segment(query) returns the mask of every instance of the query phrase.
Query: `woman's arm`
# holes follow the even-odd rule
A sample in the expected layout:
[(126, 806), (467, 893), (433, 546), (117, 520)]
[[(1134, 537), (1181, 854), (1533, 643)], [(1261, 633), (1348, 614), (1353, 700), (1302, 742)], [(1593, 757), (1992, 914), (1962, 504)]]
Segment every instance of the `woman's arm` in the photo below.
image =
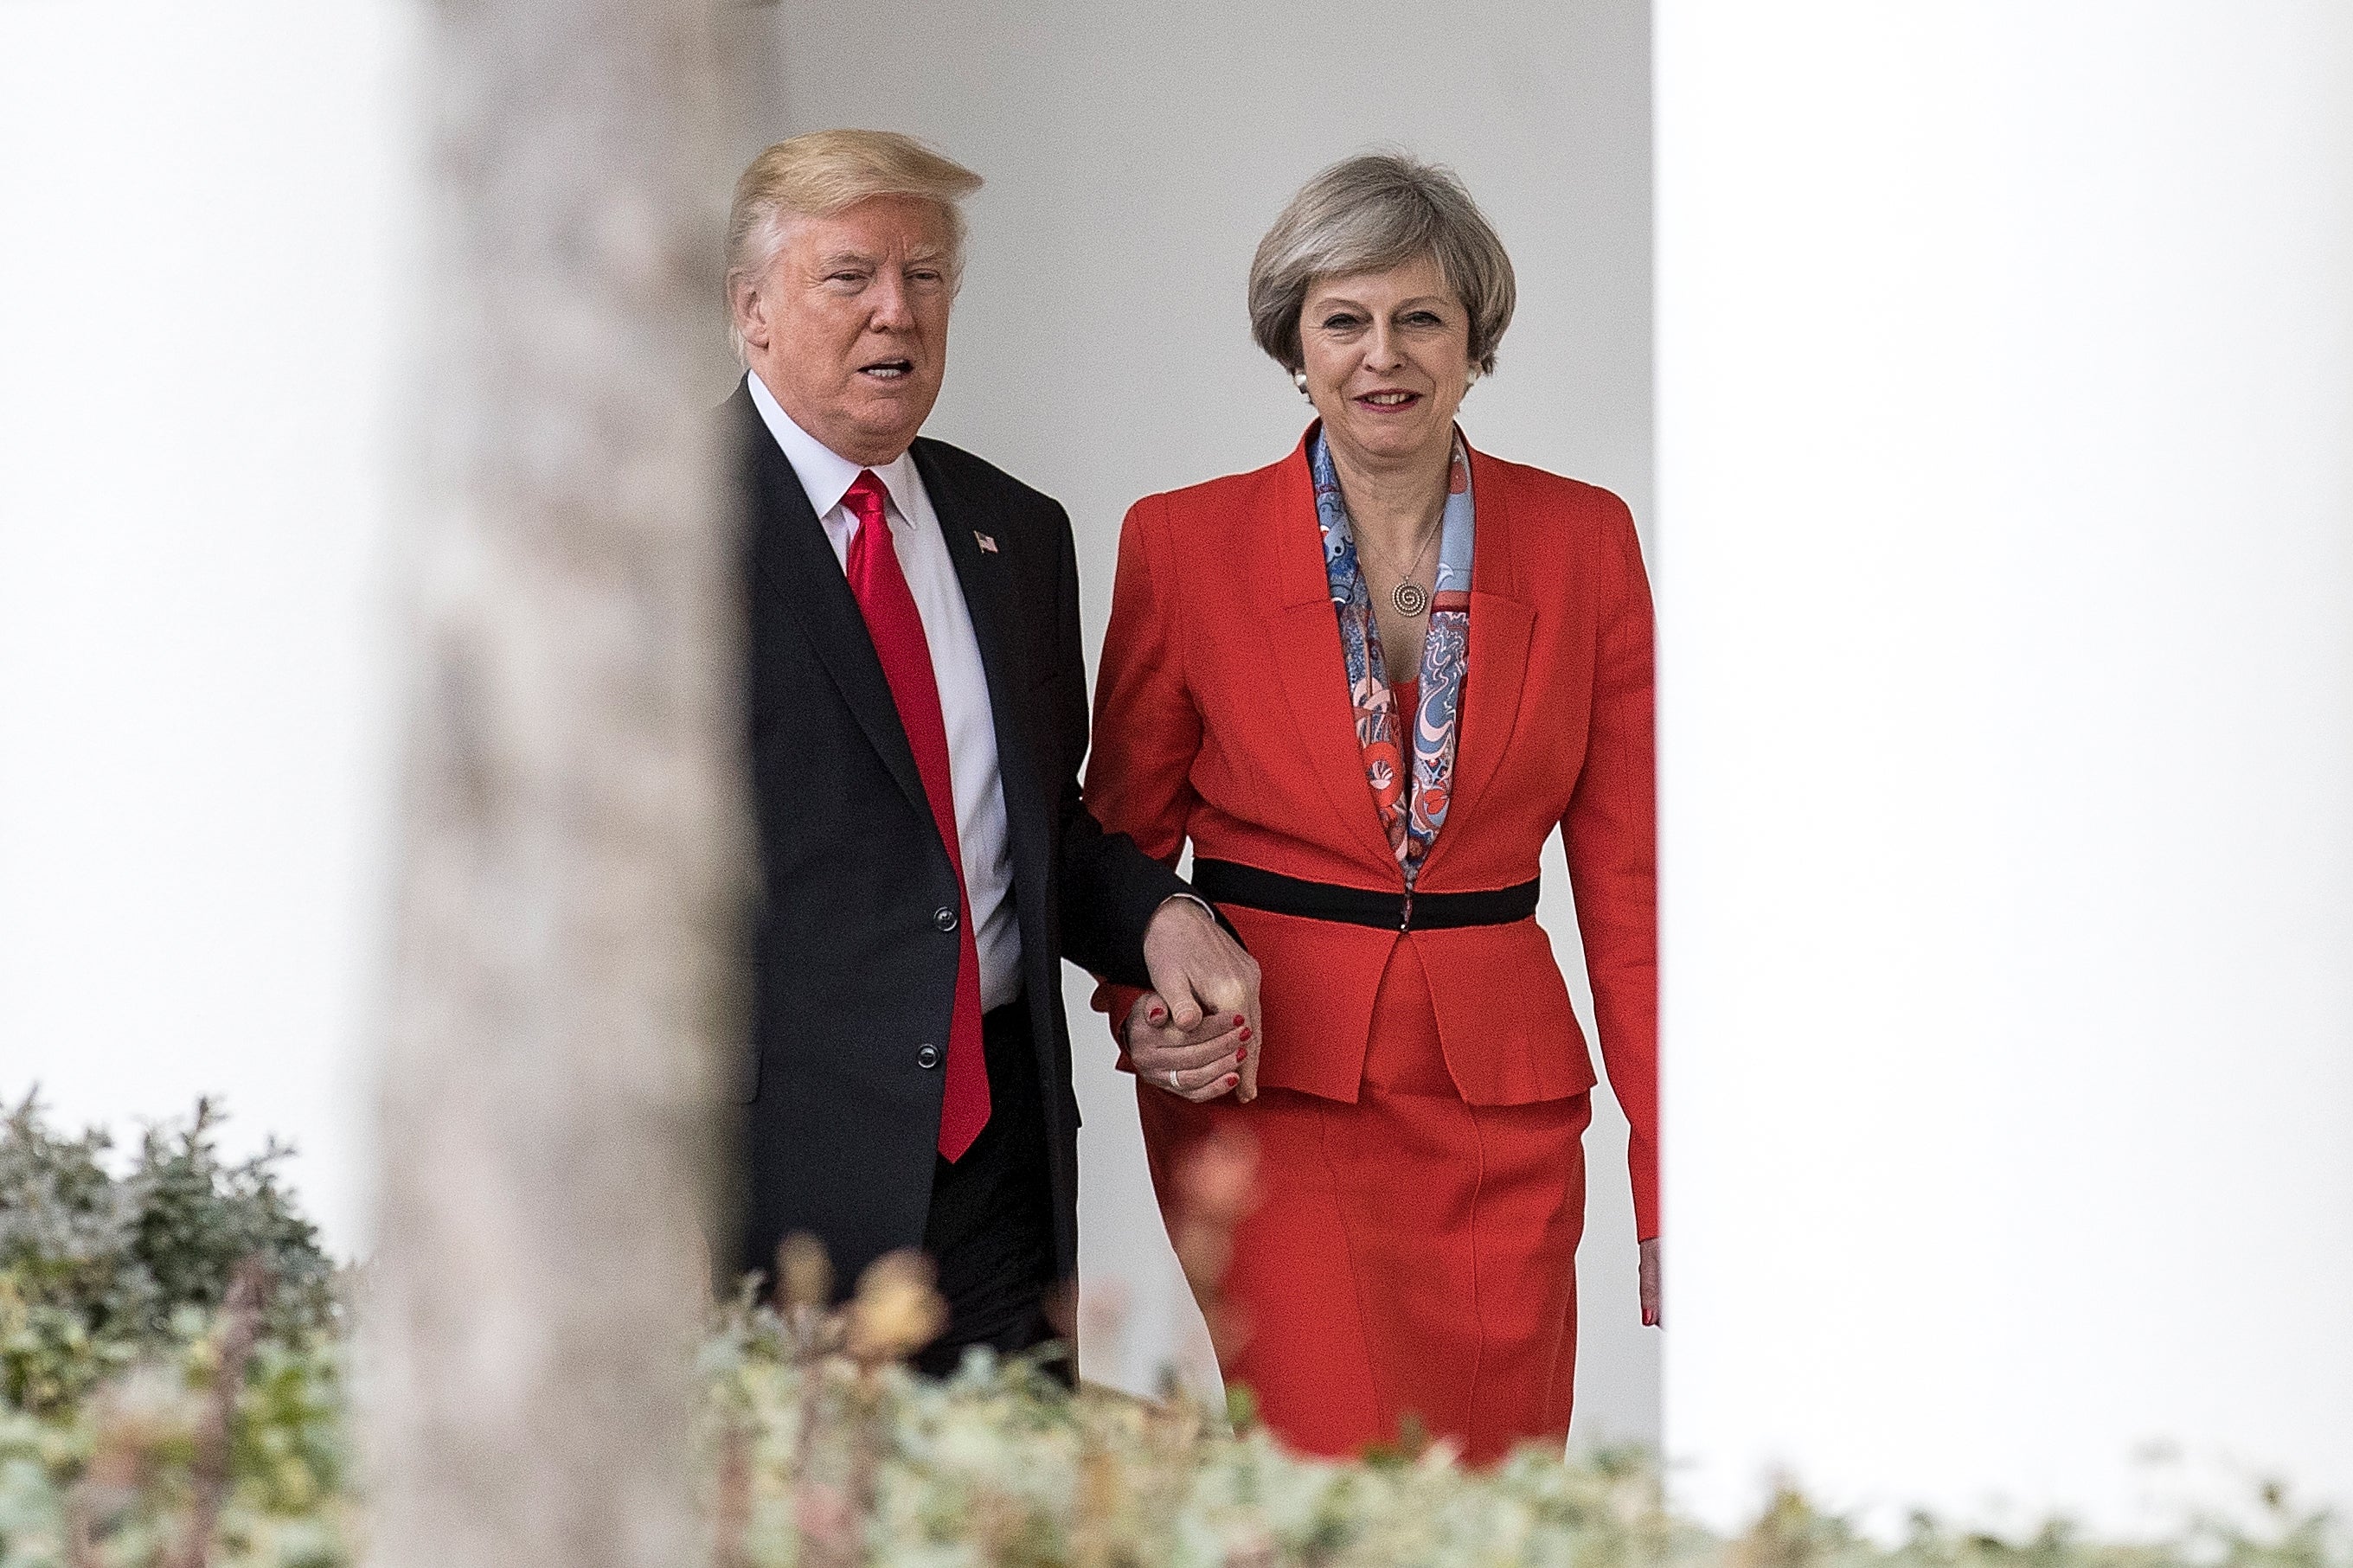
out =
[[(1592, 706), (1583, 768), (1560, 826), (1595, 1002), (1599, 1043), (1610, 1087), (1630, 1121), (1629, 1160), (1639, 1238), (1648, 1245), (1659, 1236), (1657, 1089), (1657, 962), (1652, 607), (1631, 518), (1622, 502), (1612, 496), (1597, 566), (1599, 618)], [(1644, 1275), (1656, 1279), (1656, 1248), (1646, 1245)]]

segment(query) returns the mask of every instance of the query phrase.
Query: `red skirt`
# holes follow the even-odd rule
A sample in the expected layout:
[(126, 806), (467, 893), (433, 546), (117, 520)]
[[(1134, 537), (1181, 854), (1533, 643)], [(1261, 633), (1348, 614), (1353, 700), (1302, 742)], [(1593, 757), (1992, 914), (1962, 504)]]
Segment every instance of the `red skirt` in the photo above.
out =
[(1585, 1208), (1582, 1133), (1591, 1116), (1588, 1095), (1507, 1108), (1465, 1104), (1445, 1067), (1423, 966), (1410, 934), (1399, 939), (1380, 984), (1358, 1100), (1350, 1103), (1271, 1088), (1245, 1106), (1228, 1096), (1200, 1106), (1139, 1083), (1139, 1107), (1156, 1193), (1166, 1214), (1186, 1149), (1219, 1126), (1246, 1131), (1257, 1144), (1260, 1204), (1240, 1229), (1222, 1292), (1228, 1314), (1239, 1313), (1244, 1335), (1221, 1366), (1227, 1382), (1249, 1386), (1268, 1428), (1293, 1448), (1336, 1457), (1398, 1437), (1409, 1415), (1430, 1436), (1453, 1440), (1472, 1464), (1492, 1462), (1522, 1440), (1560, 1443), (1570, 1423), (1576, 1325), (1575, 1259)]

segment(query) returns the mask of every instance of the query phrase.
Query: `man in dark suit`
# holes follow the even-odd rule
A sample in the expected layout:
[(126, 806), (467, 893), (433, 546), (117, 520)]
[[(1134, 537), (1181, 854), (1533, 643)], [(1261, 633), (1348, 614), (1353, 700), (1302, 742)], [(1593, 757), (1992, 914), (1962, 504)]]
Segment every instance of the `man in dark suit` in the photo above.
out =
[(748, 374), (726, 409), (744, 511), (750, 763), (765, 893), (756, 935), (754, 1053), (744, 1127), (742, 1267), (769, 1268), (783, 1236), (807, 1230), (826, 1243), (844, 1284), (883, 1251), (921, 1245), (935, 1260), (951, 1324), (923, 1364), (943, 1372), (972, 1343), (1018, 1352), (1051, 1336), (1044, 1298), (1076, 1271), (1076, 1111), (1060, 960), (1152, 990), (1199, 1043), (1134, 1061), (1156, 1081), (1198, 1100), (1249, 1089), (1258, 1014), (1256, 966), (1174, 873), (1093, 820), (1077, 784), (1089, 724), (1073, 541), (1063, 508), (971, 454), (916, 436), (939, 393), (964, 234), (957, 204), (979, 178), (906, 137), (830, 131), (771, 147), (739, 181), (730, 226), (728, 289), (733, 328)]

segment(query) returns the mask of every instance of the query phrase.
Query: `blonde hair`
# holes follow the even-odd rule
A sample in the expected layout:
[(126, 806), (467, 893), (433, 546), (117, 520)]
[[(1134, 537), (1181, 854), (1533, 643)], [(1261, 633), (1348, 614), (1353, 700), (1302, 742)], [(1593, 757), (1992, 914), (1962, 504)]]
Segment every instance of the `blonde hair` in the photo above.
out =
[(1502, 240), (1452, 171), (1396, 152), (1355, 156), (1323, 170), (1300, 189), (1260, 243), (1249, 274), (1248, 301), (1252, 334), (1259, 346), (1290, 372), (1303, 366), (1299, 318), (1316, 278), (1385, 271), (1424, 257), (1430, 258), (1469, 316), (1469, 359), (1482, 374), (1493, 372), (1497, 349), (1515, 309), (1514, 269)]
[(725, 276), (731, 337), (740, 361), (745, 348), (733, 324), (733, 301), (737, 279), (765, 272), (783, 245), (791, 219), (802, 216), (828, 216), (877, 195), (902, 195), (929, 200), (942, 208), (949, 231), (948, 268), (952, 282), (961, 276), (965, 227), (958, 203), (984, 184), (979, 175), (913, 138), (897, 132), (844, 129), (809, 132), (773, 144), (754, 160), (736, 183), (726, 235)]

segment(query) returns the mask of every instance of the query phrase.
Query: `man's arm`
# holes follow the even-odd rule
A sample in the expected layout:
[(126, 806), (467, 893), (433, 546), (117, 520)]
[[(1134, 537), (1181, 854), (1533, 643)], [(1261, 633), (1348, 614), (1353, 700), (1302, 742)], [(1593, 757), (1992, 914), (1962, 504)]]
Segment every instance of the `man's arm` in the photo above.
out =
[(1253, 1037), (1259, 1026), (1257, 969), (1232, 935), (1174, 871), (1144, 853), (1127, 835), (1106, 833), (1085, 804), (1077, 765), (1088, 748), (1089, 716), (1074, 543), (1067, 515), (1058, 504), (1052, 509), (1058, 548), (1052, 713), (1060, 772), (1050, 784), (1057, 794), (1063, 955), (1100, 976), (1153, 990), (1166, 1001), (1176, 1025), (1188, 1029), (1221, 1011), (1240, 1015)]
[(1125, 834), (1107, 834), (1084, 802), (1078, 767), (1088, 748), (1089, 717), (1074, 544), (1067, 515), (1058, 504), (1051, 510), (1057, 551), (1051, 712), (1058, 774), (1048, 782), (1057, 818), (1063, 956), (1099, 975), (1140, 987), (1151, 984), (1144, 951), (1145, 932), (1163, 903), (1191, 889), (1173, 870), (1146, 856)]

